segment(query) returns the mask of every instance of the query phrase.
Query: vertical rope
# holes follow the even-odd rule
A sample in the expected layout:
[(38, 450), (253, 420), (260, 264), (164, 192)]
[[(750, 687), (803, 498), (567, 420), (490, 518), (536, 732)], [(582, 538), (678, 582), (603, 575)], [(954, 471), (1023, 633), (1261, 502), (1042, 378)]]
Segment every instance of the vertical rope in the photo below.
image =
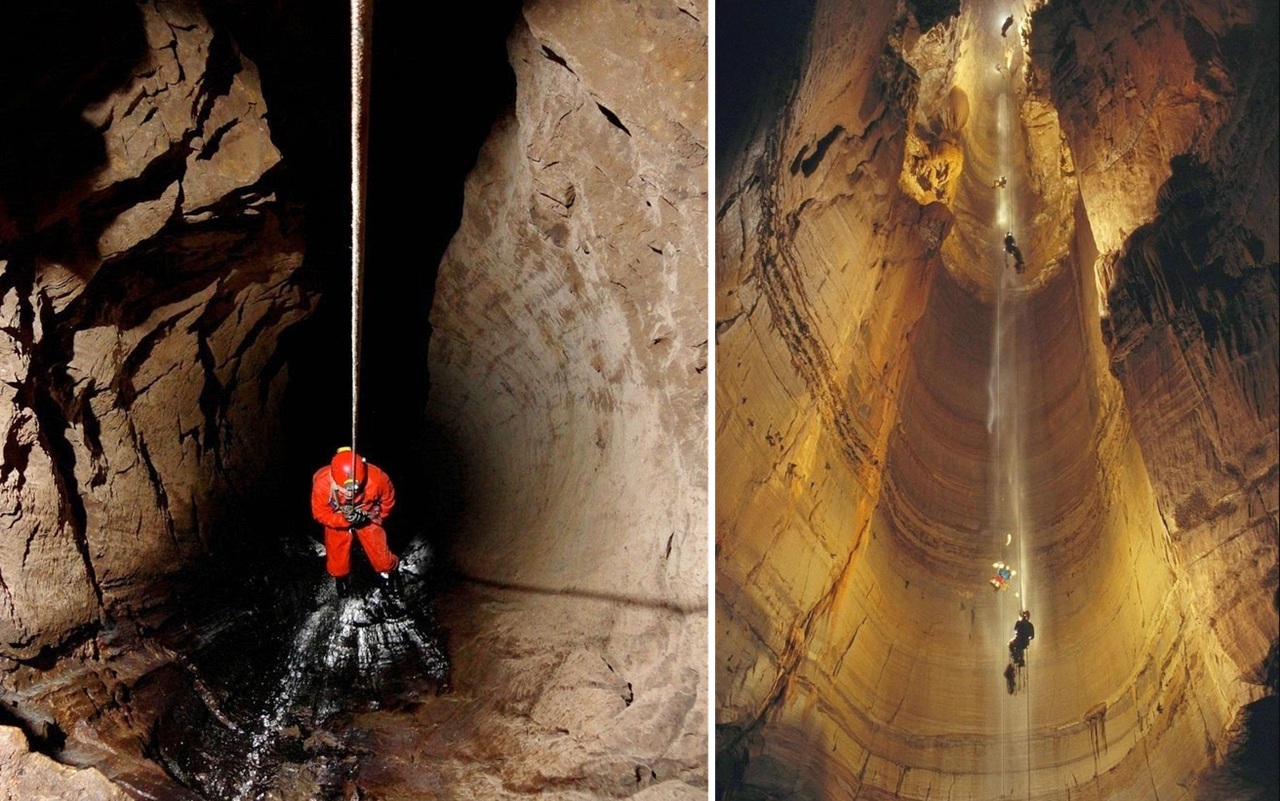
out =
[(1030, 704), (1029, 681), (1025, 675), (1029, 668), (1024, 666), (1024, 691), (1026, 706), (1026, 765), (1027, 799), (1031, 801), (1032, 795), (1032, 761), (1031, 757), (1032, 743), (1032, 735), (1030, 709)]
[(352, 451), (357, 453), (362, 279), (365, 237), (365, 198), (367, 151), (369, 69), (368, 42), (371, 32), (369, 0), (351, 0), (350, 12), (351, 86), (351, 341), (351, 426), (350, 439)]

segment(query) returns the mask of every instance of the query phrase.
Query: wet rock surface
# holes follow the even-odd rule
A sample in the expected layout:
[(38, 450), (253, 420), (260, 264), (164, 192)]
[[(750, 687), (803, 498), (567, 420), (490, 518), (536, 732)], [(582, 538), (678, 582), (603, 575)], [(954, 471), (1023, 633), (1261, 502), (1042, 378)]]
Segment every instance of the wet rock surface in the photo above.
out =
[[(387, 602), (373, 576), (359, 576), (351, 598), (337, 599), (331, 581), (297, 572), (242, 608), (196, 602), (184, 625), (154, 633), (145, 648), (117, 653), (108, 642), (74, 674), (28, 686), (22, 709), (41, 710), (45, 721), (77, 721), (53, 752), (60, 761), (90, 765), (133, 797), (194, 801), (238, 799), (400, 799), (638, 798), (653, 801), (705, 798), (706, 764), (702, 698), (688, 689), (689, 676), (664, 676), (619, 648), (608, 633), (624, 620), (637, 636), (679, 652), (705, 641), (706, 631), (689, 627), (688, 642), (663, 642), (682, 613), (672, 609), (620, 610), (612, 599), (569, 594), (544, 594), (442, 579), (424, 568), (423, 551), (415, 552), (402, 601)], [(37, 719), (23, 723), (31, 731), (55, 730)]]
[(451, 670), (443, 631), (436, 620), (428, 593), (429, 551), (422, 545), (404, 555), (404, 590), (392, 593), (374, 576), (355, 574), (351, 595), (339, 599), (333, 581), (315, 574), (276, 588), (271, 598), (242, 611), (212, 609), (208, 619), (195, 618), (188, 633), (176, 630), (168, 636), (189, 681), (186, 693), (167, 702), (152, 734), (157, 760), (176, 781), (209, 799), (334, 799), (350, 797), (357, 765), (369, 753), (361, 729), (350, 721), (352, 712), (378, 709), (429, 689), (448, 691)]

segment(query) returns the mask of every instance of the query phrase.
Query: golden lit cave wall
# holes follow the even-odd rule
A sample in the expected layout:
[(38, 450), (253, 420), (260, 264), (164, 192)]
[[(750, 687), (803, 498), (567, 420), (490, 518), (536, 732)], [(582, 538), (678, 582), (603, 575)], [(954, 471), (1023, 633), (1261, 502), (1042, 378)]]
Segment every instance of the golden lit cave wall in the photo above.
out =
[[(825, 3), (816, 10), (814, 28), (828, 54), (798, 89), (796, 125), (755, 141), (727, 179), (717, 223), (717, 429), (716, 433), (717, 703), (722, 721), (745, 722), (760, 716), (786, 672), (802, 654), (805, 619), (819, 604), (831, 608), (855, 543), (866, 537), (896, 406), (894, 397), (904, 366), (900, 351), (908, 329), (921, 312), (929, 268), (920, 257), (925, 249), (911, 234), (890, 233), (882, 224), (889, 212), (891, 188), (902, 160), (901, 111), (873, 78), (891, 9)], [(876, 188), (857, 199), (848, 192), (855, 180)], [(814, 158), (817, 144), (839, 128), (824, 157)], [(910, 208), (909, 223), (930, 222)], [(812, 199), (801, 216), (795, 210), (806, 197)], [(775, 220), (774, 208), (794, 217)], [(866, 402), (850, 409), (854, 396)]]
[[(773, 515), (764, 538), (750, 534), (752, 522), (720, 507), (718, 639), (721, 724), (738, 698), (763, 692), (750, 714), (777, 695), (753, 761), (770, 785), (786, 786), (803, 776), (825, 777), (819, 794), (863, 782), (918, 798), (944, 787), (980, 795), (997, 792), (1001, 762), (1021, 744), (999, 738), (1000, 727), (1023, 729), (1025, 724), (1001, 721), (1003, 648), (1011, 621), (983, 583), (993, 554), (989, 535), (973, 548), (972, 513), (984, 514), (986, 465), (975, 465), (974, 509), (949, 505), (946, 491), (921, 488), (904, 497), (899, 484), (921, 483), (916, 466), (897, 462), (920, 440), (941, 459), (957, 432), (985, 426), (985, 363), (964, 359), (950, 343), (968, 344), (989, 332), (989, 311), (969, 301), (970, 320), (956, 313), (958, 288), (938, 271), (930, 307), (921, 320), (903, 396), (902, 425), (890, 444), (889, 478), (864, 548), (840, 509), (858, 512), (847, 489), (829, 501), (824, 487), (844, 487), (852, 473), (846, 469), (811, 486), (789, 450), (780, 461), (763, 433), (756, 454), (770, 461), (773, 478), (756, 487), (757, 509)], [(1151, 708), (1186, 702), (1183, 677), (1204, 672), (1179, 632), (1182, 616), (1149, 484), (1111, 381), (1098, 372), (1098, 336), (1057, 338), (1053, 350), (1076, 378), (1042, 388), (1041, 423), (1064, 405), (1081, 406), (1062, 440), (1043, 442), (1052, 475), (1061, 462), (1089, 464), (1069, 490), (1052, 480), (1032, 484), (1033, 492), (1052, 494), (1051, 518), (1036, 521), (1036, 553), (1026, 570), (1044, 574), (1029, 589), (1040, 633), (1034, 652), (1032, 779), (1038, 789), (1056, 790), (1109, 769), (1125, 757), (1139, 734), (1171, 739), (1166, 775), (1185, 776), (1183, 748), (1203, 741), (1192, 714), (1167, 734)], [(1030, 302), (1043, 327), (1027, 336), (1040, 341), (1066, 328), (1082, 335), (1082, 283), (1078, 273), (1065, 273)], [(946, 365), (979, 404), (939, 413), (921, 375), (947, 374)], [(740, 619), (752, 631), (774, 631), (783, 647), (761, 654), (759, 641), (743, 648), (729, 639)], [(754, 560), (740, 589), (727, 587), (728, 561), (747, 554)], [(1108, 748), (1098, 747), (1099, 725), (1085, 720), (1103, 702)], [(951, 422), (917, 434), (915, 422), (932, 414)], [(741, 453), (718, 464), (742, 473), (749, 462)], [(795, 606), (788, 614), (770, 595), (790, 592)], [(1199, 713), (1222, 725), (1222, 712), (1212, 702)], [(751, 432), (755, 405), (737, 403)], [(1094, 391), (1103, 396), (1098, 416), (1090, 414)], [(773, 602), (773, 620), (761, 613)], [(730, 529), (744, 541), (728, 542)], [(920, 543), (928, 535), (943, 542)]]
[[(756, 725), (746, 784), (822, 797), (862, 783), (913, 798), (959, 786), (984, 794), (984, 773), (1000, 770), (990, 730), (1010, 616), (985, 625), (984, 572), (971, 577), (979, 598), (962, 597), (963, 536), (981, 523), (990, 470), (972, 453), (965, 469), (976, 483), (966, 502), (929, 486), (906, 463), (919, 451), (962, 454), (979, 439), (972, 430), (985, 416), (985, 353), (973, 344), (990, 335), (989, 311), (944, 309), (977, 306), (925, 262), (882, 269), (897, 239), (870, 234), (868, 218), (892, 219), (899, 208), (881, 191), (874, 168), (843, 176), (838, 168), (865, 143), (846, 136), (806, 182), (786, 170), (793, 149), (763, 139), (750, 173), (729, 178), (747, 188), (720, 210), (717, 319), (721, 321), (717, 426), (717, 718), (726, 739)], [(1177, 794), (1177, 784), (1206, 762), (1205, 742), (1219, 739), (1227, 721), (1229, 670), (1194, 614), (1186, 586), (1178, 583), (1150, 486), (1099, 337), (1088, 241), (1077, 259), (1036, 299), (1028, 338), (1043, 347), (1030, 362), (1043, 379), (1034, 396), (1031, 470), (1043, 539), (1028, 569), (1044, 572), (1029, 596), (1040, 626), (1031, 761), (1036, 795), (1051, 798), (1093, 780), (1101, 792), (1145, 792), (1154, 785)], [(949, 551), (918, 549), (923, 519), (951, 538)], [(830, 131), (829, 120), (808, 128), (802, 119), (778, 138), (788, 144)], [(823, 388), (842, 387), (852, 425), (824, 407)], [(834, 175), (867, 188), (868, 196), (824, 198)], [(968, 362), (970, 374), (947, 394), (936, 377)], [(826, 107), (805, 94), (823, 95), (811, 71), (795, 106)], [(811, 339), (786, 339), (797, 317)], [(852, 452), (842, 431), (863, 435)], [(801, 195), (810, 192), (796, 209), (781, 199)], [(815, 383), (813, 363), (832, 368)], [(913, 336), (911, 322), (931, 303)]]

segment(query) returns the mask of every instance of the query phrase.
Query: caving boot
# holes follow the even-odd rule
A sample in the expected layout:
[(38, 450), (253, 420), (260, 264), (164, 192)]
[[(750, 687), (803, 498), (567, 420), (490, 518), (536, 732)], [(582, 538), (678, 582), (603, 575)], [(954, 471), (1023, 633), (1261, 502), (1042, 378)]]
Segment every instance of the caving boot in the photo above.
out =
[(350, 580), (348, 576), (344, 576), (335, 578), (335, 587), (338, 600), (339, 599), (345, 599), (349, 597), (350, 593)]
[(398, 569), (394, 569), (386, 573), (379, 573), (381, 594), (390, 610), (397, 611), (403, 611), (403, 591), (402, 580)]

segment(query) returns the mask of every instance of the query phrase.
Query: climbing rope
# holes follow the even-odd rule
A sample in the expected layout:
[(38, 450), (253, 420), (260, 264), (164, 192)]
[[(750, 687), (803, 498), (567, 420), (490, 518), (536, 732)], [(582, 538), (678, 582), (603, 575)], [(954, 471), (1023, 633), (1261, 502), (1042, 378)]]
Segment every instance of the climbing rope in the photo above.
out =
[(1032, 762), (1031, 758), (1032, 744), (1032, 734), (1030, 708), (1030, 697), (1026, 672), (1028, 668), (1023, 664), (1023, 693), (1025, 697), (1026, 731), (1026, 767), (1027, 799), (1030, 801), (1032, 794), (1031, 788), (1032, 778)]
[[(1027, 588), (1030, 571), (1029, 534), (1021, 509), (1018, 487), (1012, 486), (1012, 474), (1007, 474), (1008, 502), (1013, 504), (1012, 515), (1017, 535), (1019, 573), (1017, 579), (1019, 605), (1023, 610), (1030, 607)], [(1027, 800), (1032, 798), (1032, 726), (1026, 649), (1016, 670), (1017, 692), (1024, 704), (1025, 726), (1025, 740), (1024, 745), (1026, 794)], [(1012, 280), (1008, 272), (1010, 256), (1015, 260), (1014, 269), (1024, 260), (1019, 252), (1005, 254), (1005, 269), (997, 282), (998, 326), (1009, 326), (1010, 339), (1018, 329), (1017, 295), (1010, 296), (1008, 281)], [(1015, 109), (1010, 107), (1016, 99), (1011, 82), (1001, 89), (1001, 112), (1010, 121), (1000, 145), (1000, 161), (1006, 175), (1013, 172), (1011, 141), (1017, 118)], [(1016, 179), (1000, 199), (1005, 203), (1006, 231), (1015, 231), (1018, 220)], [(1012, 383), (1011, 391), (1002, 401), (1013, 400), (1007, 413), (1016, 415), (1023, 398), (1021, 377), (1015, 366), (1008, 380)], [(1020, 450), (1022, 439), (1019, 431), (1020, 421), (1011, 417), (1003, 448)], [(1010, 340), (1008, 354), (1011, 359), (1016, 358), (1017, 346)]]
[(371, 14), (367, 0), (351, 0), (350, 12), (351, 122), (351, 385), (351, 450), (357, 453), (361, 313), (361, 298), (365, 232), (364, 222), (367, 150), (369, 68), (368, 53), (368, 42), (371, 26)]
[[(1017, 540), (1015, 544), (1018, 575), (1014, 578), (1018, 608), (1029, 608), (1029, 537), (1021, 503), (1021, 487), (1015, 472), (1020, 468), (1021, 442), (1019, 408), (1024, 401), (1022, 381), (1017, 365), (1018, 301), (1012, 271), (1016, 271), (1023, 258), (1014, 243), (1008, 243), (1003, 249), (1001, 269), (996, 277), (994, 289), (995, 317), (988, 430), (995, 438), (999, 464), (997, 481), (999, 510), (998, 518)], [(1017, 665), (1011, 656), (1006, 675), (1009, 693), (1023, 703), (1024, 733), (1015, 732), (1017, 709), (1011, 704), (1002, 704), (999, 735), (1001, 797), (1014, 798), (1019, 774), (1025, 772), (1026, 798), (1032, 797), (1032, 723), (1026, 651)], [(1018, 225), (1017, 189), (1019, 185), (1014, 167), (1013, 132), (1017, 125), (1012, 83), (1003, 83), (996, 104), (999, 138), (998, 161), (1004, 175), (1012, 176), (1012, 180), (995, 187), (997, 222), (1002, 236), (1016, 230)], [(1018, 765), (1017, 750), (1019, 738), (1024, 751), (1025, 765)], [(1000, 604), (1002, 626), (1008, 618)]]

